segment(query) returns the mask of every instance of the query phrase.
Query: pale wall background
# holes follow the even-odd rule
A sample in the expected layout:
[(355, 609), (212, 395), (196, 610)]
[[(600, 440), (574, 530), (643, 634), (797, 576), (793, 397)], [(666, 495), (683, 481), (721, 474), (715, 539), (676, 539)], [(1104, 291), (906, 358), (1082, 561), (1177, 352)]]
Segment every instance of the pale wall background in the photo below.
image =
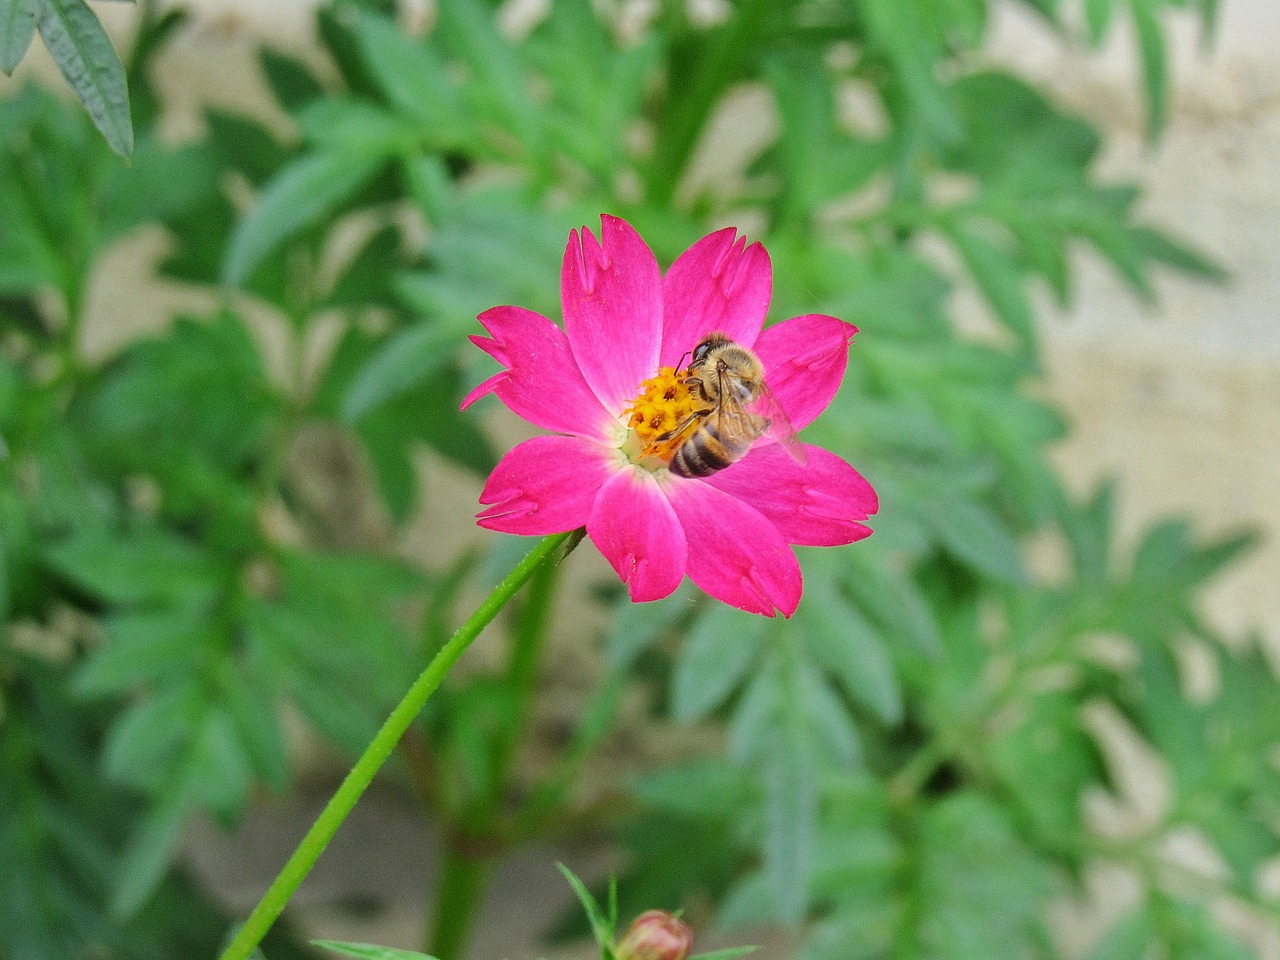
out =
[[(1069, 416), (1074, 431), (1056, 458), (1080, 491), (1109, 474), (1121, 478), (1122, 528), (1130, 536), (1155, 517), (1189, 513), (1205, 535), (1257, 526), (1266, 536), (1262, 546), (1211, 590), (1208, 613), (1235, 634), (1260, 626), (1273, 652), (1280, 648), (1280, 299), (1280, 0), (1223, 0), (1217, 35), (1206, 48), (1191, 17), (1175, 22), (1172, 111), (1168, 130), (1156, 149), (1145, 145), (1132, 39), (1122, 32), (1101, 55), (1073, 48), (1046, 34), (1020, 7), (1008, 6), (999, 17), (989, 55), (1047, 84), (1066, 105), (1085, 114), (1106, 131), (1108, 177), (1141, 183), (1148, 218), (1196, 245), (1232, 271), (1228, 286), (1204, 286), (1168, 274), (1158, 278), (1159, 305), (1147, 309), (1132, 298), (1106, 267), (1082, 255), (1074, 308), (1060, 317), (1045, 297), (1049, 394)], [(418, 938), (429, 847), (412, 812), (374, 795), (361, 806), (298, 899), (299, 914), (320, 935), (409, 945)], [(206, 101), (262, 113), (266, 97), (252, 57), (258, 38), (302, 54), (314, 53), (310, 38), (314, 0), (189, 0), (199, 16), (158, 64), (172, 110), (171, 131), (176, 138), (196, 129), (198, 104)], [(189, 293), (163, 286), (138, 296), (163, 237), (143, 234), (108, 260), (95, 287), (88, 348), (109, 352), (125, 337), (161, 324), (175, 307), (190, 304)], [(198, 829), (191, 851), (228, 898), (246, 910), (308, 821), (297, 811), (269, 810), (255, 817), (237, 840)], [(533, 926), (515, 898), (566, 900), (559, 886), (547, 886), (546, 865), (557, 853), (538, 851), (510, 864), (491, 903), (474, 956), (534, 956)], [(423, 526), (469, 527), (476, 491), (467, 487), (433, 506)], [(735, 123), (732, 113), (723, 119), (717, 153), (732, 153), (730, 141), (757, 136), (769, 119)], [(97, 4), (110, 28), (126, 35), (135, 12), (124, 4)], [(341, 904), (349, 895), (375, 897), (386, 909), (364, 920)], [(43, 51), (33, 50), (22, 71), (53, 75)], [(961, 311), (981, 326), (982, 308), (961, 290)], [(786, 945), (774, 943), (758, 956), (785, 957)], [(0, 96), (11, 84), (0, 76)]]
[(1211, 610), (1218, 622), (1236, 631), (1260, 624), (1273, 651), (1280, 650), (1280, 177), (1280, 3), (1274, 0), (1224, 0), (1216, 37), (1205, 48), (1192, 17), (1175, 21), (1174, 92), (1169, 130), (1155, 149), (1145, 146), (1131, 39), (1120, 36), (1101, 57), (1083, 57), (1030, 30), (1022, 17), (1005, 16), (992, 53), (1047, 83), (1064, 101), (1101, 125), (1109, 138), (1106, 172), (1144, 186), (1143, 209), (1149, 218), (1195, 244), (1232, 272), (1226, 287), (1206, 286), (1170, 274), (1159, 278), (1157, 308), (1145, 309), (1097, 262), (1082, 262), (1078, 302), (1069, 315), (1051, 320), (1043, 329), (1049, 347), (1050, 391), (1073, 420), (1074, 433), (1057, 458), (1069, 476), (1085, 485), (1102, 474), (1117, 474), (1122, 480), (1124, 528), (1133, 531), (1150, 519), (1171, 512), (1190, 513), (1204, 532), (1219, 533), (1250, 524), (1266, 533), (1264, 544), (1211, 592)]

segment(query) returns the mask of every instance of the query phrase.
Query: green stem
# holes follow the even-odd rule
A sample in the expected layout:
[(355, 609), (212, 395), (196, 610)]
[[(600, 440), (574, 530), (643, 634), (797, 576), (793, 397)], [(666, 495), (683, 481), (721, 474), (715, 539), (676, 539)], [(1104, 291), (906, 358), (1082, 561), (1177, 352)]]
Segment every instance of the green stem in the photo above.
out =
[[(557, 573), (555, 564), (543, 564), (532, 575), (514, 627), (506, 680), (512, 704), (495, 739), (490, 794), (480, 799), (465, 819), (482, 831), (497, 820), (506, 796), (512, 763), (530, 713)], [(505, 844), (490, 835), (482, 842), (468, 844), (464, 833), (445, 843), (427, 953), (440, 957), (463, 957), (487, 886), (495, 858)]]
[(539, 567), (543, 565), (573, 533), (546, 536), (496, 587), (425, 668), (360, 757), (241, 928), (221, 956), (220, 960), (245, 960), (261, 941), (412, 722), (453, 665), (472, 642)]
[(462, 957), (479, 913), (492, 871), (493, 856), (475, 854), (446, 842), (439, 874), (439, 890), (437, 896), (437, 908), (427, 952), (435, 957), (450, 958)]

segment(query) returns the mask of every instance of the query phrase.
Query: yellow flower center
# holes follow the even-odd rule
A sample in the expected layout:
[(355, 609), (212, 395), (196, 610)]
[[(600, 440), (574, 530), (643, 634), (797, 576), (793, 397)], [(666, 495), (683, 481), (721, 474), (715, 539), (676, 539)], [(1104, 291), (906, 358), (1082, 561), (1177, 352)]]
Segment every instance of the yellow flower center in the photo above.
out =
[(683, 380), (682, 374), (672, 367), (662, 367), (655, 376), (642, 382), (639, 395), (623, 413), (628, 417), (627, 426), (633, 431), (622, 448), (632, 462), (653, 469), (666, 465), (680, 445), (687, 439), (694, 425), (691, 419), (694, 414), (707, 408), (705, 402), (695, 397)]

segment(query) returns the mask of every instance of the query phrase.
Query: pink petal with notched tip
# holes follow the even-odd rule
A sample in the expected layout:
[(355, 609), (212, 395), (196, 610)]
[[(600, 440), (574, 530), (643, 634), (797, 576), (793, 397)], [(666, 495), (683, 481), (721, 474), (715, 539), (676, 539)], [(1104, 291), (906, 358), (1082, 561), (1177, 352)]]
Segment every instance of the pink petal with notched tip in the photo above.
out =
[(622, 580), (628, 584), (631, 600), (638, 602), (660, 599), (674, 591), (684, 577), (686, 557), (686, 535), (655, 475), (641, 468), (625, 467), (609, 479), (600, 490), (587, 526), (588, 535)]
[(685, 480), (673, 484), (668, 492), (670, 502), (691, 541), (686, 566), (688, 575), (698, 587), (711, 596), (743, 611), (774, 617), (776, 608), (789, 618), (798, 605), (802, 590), (802, 579), (799, 564), (785, 539), (773, 523), (752, 506), (702, 481)]
[(849, 344), (858, 329), (853, 325), (829, 316), (812, 314), (796, 317), (764, 329), (753, 347), (765, 368), (765, 381), (797, 431), (807, 425), (826, 408), (838, 390), (847, 366)]
[(653, 253), (631, 226), (621, 219), (604, 215), (599, 243), (588, 228), (571, 232), (563, 263), (561, 289), (565, 329), (575, 359), (599, 401), (611, 414), (620, 414), (635, 398), (639, 384), (656, 373), (663, 324), (661, 275)]
[(479, 320), (492, 337), (472, 336), (471, 341), (507, 368), (476, 387), (461, 403), (462, 410), (486, 393), (493, 392), (516, 414), (540, 427), (552, 431), (606, 439), (615, 420), (605, 410), (584, 378), (573, 357), (564, 331), (542, 315), (520, 307), (498, 306), (479, 314)]
[(502, 532), (525, 535), (546, 535), (576, 529), (587, 523), (601, 488), (618, 470), (617, 453), (591, 440), (577, 437), (539, 436), (520, 443), (505, 455), (489, 477), (479, 499), (489, 506), (476, 517), (480, 526)]
[(745, 346), (753, 345), (760, 333), (771, 297), (772, 267), (767, 253), (759, 242), (746, 247), (746, 237), (738, 238), (734, 228), (727, 228), (703, 237), (677, 258), (663, 279), (663, 340), (660, 365), (673, 366), (708, 333), (719, 331)]
[(870, 484), (848, 463), (825, 449), (805, 444), (806, 462), (802, 465), (793, 460), (780, 445), (756, 446), (740, 461), (706, 478), (705, 482), (753, 507), (775, 526), (785, 540), (792, 544), (812, 546), (832, 546), (850, 543), (867, 537), (872, 531), (861, 522), (878, 511), (878, 498)]

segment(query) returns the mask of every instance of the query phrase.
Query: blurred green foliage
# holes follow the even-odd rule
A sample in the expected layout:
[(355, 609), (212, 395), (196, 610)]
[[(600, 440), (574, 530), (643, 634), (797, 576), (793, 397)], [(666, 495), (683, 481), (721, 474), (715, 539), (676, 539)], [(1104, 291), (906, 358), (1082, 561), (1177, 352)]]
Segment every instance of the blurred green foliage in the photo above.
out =
[[(488, 575), (472, 555), (429, 577), (375, 538), (347, 537), (308, 500), (289, 458), (307, 431), (328, 430), (369, 467), (382, 510), (401, 529), (424, 494), (411, 457), (422, 446), (482, 477), (499, 452), (456, 401), (489, 368), (465, 342), (479, 310), (511, 302), (556, 315), (559, 261), (567, 231), (607, 210), (635, 223), (665, 264), (713, 224), (749, 223), (775, 262), (773, 319), (825, 311), (862, 327), (841, 395), (806, 435), (858, 465), (882, 494), (875, 537), (850, 549), (802, 551), (807, 594), (794, 621), (774, 624), (678, 594), (654, 605), (615, 604), (604, 648), (611, 669), (545, 780), (522, 797), (509, 788), (527, 665), (449, 685), (405, 742), (406, 767), (446, 830), (489, 856), (536, 836), (603, 831), (629, 849), (621, 911), (711, 903), (720, 928), (769, 920), (802, 926), (804, 960), (915, 956), (960, 960), (1059, 955), (1044, 913), (1049, 897), (1080, 892), (1090, 863), (1119, 864), (1143, 891), (1091, 951), (1094, 960), (1247, 956), (1210, 909), (1228, 901), (1274, 918), (1259, 872), (1276, 854), (1280, 697), (1255, 642), (1226, 646), (1196, 610), (1200, 588), (1247, 546), (1248, 537), (1203, 544), (1178, 520), (1151, 527), (1131, 552), (1116, 545), (1113, 489), (1076, 501), (1046, 458), (1066, 424), (1041, 397), (1033, 288), (1070, 302), (1073, 248), (1084, 244), (1146, 298), (1160, 265), (1214, 279), (1218, 268), (1135, 216), (1136, 187), (1098, 178), (1099, 133), (1020, 77), (977, 64), (991, 9), (985, 0), (740, 0), (707, 25), (671, 1), (627, 35), (585, 3), (558, 0), (525, 34), (502, 33), (487, 0), (448, 0), (425, 38), (399, 28), (389, 2), (340, 2), (319, 11), (316, 31), (338, 78), (264, 46), (261, 72), (294, 128), (286, 135), (251, 117), (207, 109), (203, 137), (175, 146), (155, 135), (164, 96), (146, 69), (185, 17), (145, 8), (127, 73), (138, 146), (125, 166), (79, 111), (26, 84), (0, 107), (0, 521), (0, 607), (9, 625), (0, 646), (0, 957), (18, 959), (212, 956), (226, 922), (175, 860), (184, 826), (197, 811), (232, 826), (260, 791), (291, 789), (286, 705), (341, 749), (357, 751), (451, 627), (456, 596)], [(145, 224), (168, 230), (160, 276), (208, 291), (213, 306), (99, 358), (83, 350), (84, 305), (104, 252)], [(725, 751), (643, 774), (586, 809), (573, 780), (614, 729), (625, 687), (651, 689), (659, 722), (721, 728)], [(1104, 710), (1164, 759), (1170, 796), (1149, 824), (1118, 837), (1085, 818), (1084, 795), (1125, 792), (1124, 764), (1090, 717)], [(765, 92), (778, 129), (732, 180), (699, 182), (689, 172), (716, 112), (744, 84)], [(1099, 45), (1122, 12), (1134, 23), (1152, 136), (1167, 114), (1161, 19), (1168, 8), (1196, 6), (1211, 23), (1212, 0), (1087, 0), (1084, 39)], [(1004, 333), (978, 343), (958, 333), (948, 299), (957, 282), (977, 289)], [(1167, 839), (1192, 831), (1217, 851), (1224, 869), (1201, 873), (1167, 854)], [(542, 630), (553, 585), (540, 582), (510, 620), (514, 632)], [(1063, 572), (1041, 576), (1026, 561), (1029, 537), (1063, 543)], [(1217, 680), (1211, 696), (1192, 696), (1184, 673), (1189, 649)], [(1069, 4), (1028, 0), (1048, 29), (1071, 33)], [(0, 22), (5, 69), (19, 60), (13, 16)], [(267, 364), (262, 326), (282, 345), (283, 363)], [(838, 108), (849, 91), (870, 106), (853, 118)], [(296, 949), (281, 935), (264, 950), (275, 959)]]

